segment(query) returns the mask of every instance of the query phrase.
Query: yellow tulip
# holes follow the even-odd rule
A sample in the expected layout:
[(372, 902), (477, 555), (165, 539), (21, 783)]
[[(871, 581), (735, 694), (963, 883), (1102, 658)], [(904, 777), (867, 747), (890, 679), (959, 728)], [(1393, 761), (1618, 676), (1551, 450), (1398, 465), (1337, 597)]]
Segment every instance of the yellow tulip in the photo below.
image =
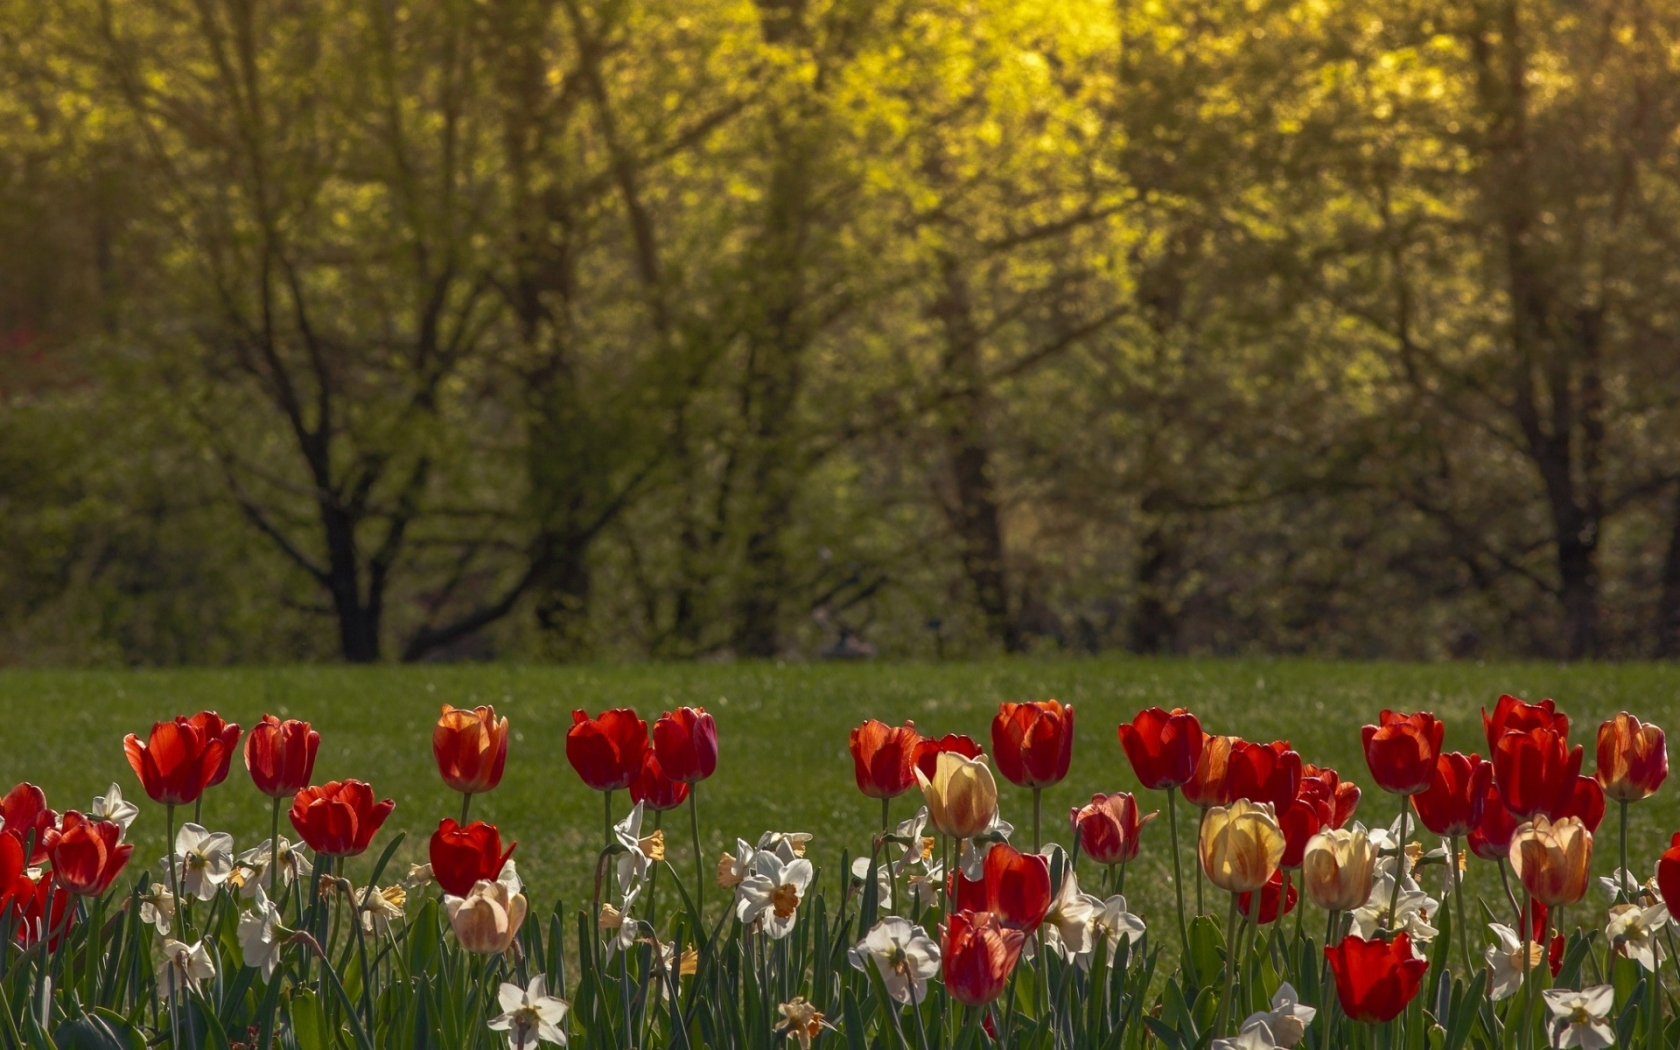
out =
[(1569, 906), (1580, 901), (1586, 893), (1590, 876), (1592, 835), (1578, 817), (1566, 817), (1554, 822), (1542, 815), (1519, 827), (1511, 842), (1508, 855), (1513, 869), (1531, 896), (1549, 907)]
[(917, 767), (915, 774), (927, 804), (930, 822), (944, 835), (958, 839), (973, 838), (986, 830), (997, 813), (998, 792), (994, 778), (984, 758), (971, 759), (954, 752), (946, 751), (938, 754), (934, 776), (930, 779)]
[(480, 879), (465, 898), (448, 897), (446, 903), (449, 918), (458, 940), (464, 949), (475, 954), (494, 955), (508, 951), (526, 916), (528, 902), (522, 894), (510, 894), (506, 885)]
[(1277, 821), (1272, 804), (1239, 799), (1229, 806), (1209, 808), (1203, 821), (1199, 844), (1199, 859), (1208, 878), (1218, 887), (1232, 893), (1252, 892), (1261, 888), (1279, 868), (1286, 844), (1285, 836)]
[(1326, 911), (1350, 911), (1365, 905), (1372, 892), (1376, 852), (1364, 827), (1327, 829), (1314, 835), (1305, 846), (1302, 862), (1302, 879), (1307, 897)]

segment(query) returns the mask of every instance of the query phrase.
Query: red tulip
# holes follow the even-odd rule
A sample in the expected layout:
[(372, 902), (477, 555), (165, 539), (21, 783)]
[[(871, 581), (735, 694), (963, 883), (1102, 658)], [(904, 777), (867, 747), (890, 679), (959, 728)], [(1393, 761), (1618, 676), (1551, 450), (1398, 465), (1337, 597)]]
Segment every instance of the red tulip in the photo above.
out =
[(586, 785), (595, 790), (610, 791), (626, 788), (642, 770), (642, 753), (649, 749), (647, 724), (631, 709), (612, 709), (591, 720), (582, 710), (573, 710), (573, 725), (567, 734), (566, 751), (568, 759)]
[(977, 742), (965, 735), (948, 734), (941, 738), (920, 738), (913, 748), (912, 763), (931, 781), (935, 777), (938, 755), (945, 752), (952, 752), (971, 759), (981, 757), (984, 751)]
[(1139, 835), (1142, 825), (1158, 816), (1155, 811), (1140, 817), (1135, 798), (1131, 793), (1118, 792), (1110, 795), (1096, 794), (1089, 805), (1071, 810), (1070, 821), (1079, 838), (1081, 852), (1097, 863), (1107, 865), (1127, 862), (1136, 857), (1139, 847)]
[(1231, 757), (1238, 746), (1244, 743), (1240, 737), (1225, 735), (1204, 735), (1201, 754), (1197, 759), (1192, 777), (1182, 785), (1182, 794), (1187, 801), (1203, 809), (1226, 804), (1230, 801), (1226, 796), (1227, 781)]
[[(504, 717), (498, 720), (493, 706), (479, 706), (473, 709), (458, 709), (446, 703), (434, 727), (433, 738), (434, 757), (441, 776), (448, 787), (457, 792), (468, 795), (488, 792), (498, 786), (505, 768), (508, 737), (508, 720)], [(571, 752), (571, 739), (568, 735), (568, 756)]]
[(702, 708), (682, 707), (662, 716), (653, 727), (653, 748), (658, 756), (659, 766), (671, 780), (693, 785), (708, 778), (715, 772), (718, 754), (715, 720)]
[(1338, 998), (1343, 1011), (1352, 1019), (1371, 1023), (1384, 1023), (1399, 1015), (1418, 992), (1422, 976), (1428, 967), (1427, 960), (1415, 959), (1407, 933), (1399, 932), (1391, 943), (1348, 935), (1336, 946), (1323, 949), (1334, 974)]
[(1227, 803), (1240, 798), (1260, 803), (1271, 803), (1280, 813), (1299, 795), (1302, 775), (1302, 762), (1298, 753), (1289, 749), (1287, 743), (1266, 744), (1239, 742), (1233, 745), (1229, 758), (1222, 802)]
[(949, 916), (944, 927), (942, 941), (942, 973), (947, 990), (955, 1000), (969, 1006), (983, 1006), (995, 1000), (1002, 992), (1010, 974), (1017, 964), (1026, 933), (1021, 930), (1004, 928), (991, 913), (962, 910)]
[(1594, 777), (1580, 776), (1576, 779), (1574, 789), (1562, 803), (1548, 815), (1553, 821), (1567, 817), (1575, 817), (1580, 819), (1589, 832), (1596, 832), (1603, 818), (1606, 806), (1604, 793)]
[(665, 811), (674, 809), (687, 801), (691, 789), (688, 783), (672, 779), (664, 773), (661, 762), (654, 751), (650, 749), (643, 754), (643, 767), (629, 787), (632, 803), (642, 803), (650, 810)]
[(59, 815), (47, 807), (44, 792), (36, 785), (25, 782), (17, 785), (0, 800), (0, 815), (3, 819), (0, 830), (15, 835), (19, 844), (30, 846), (29, 864), (40, 864), (44, 862), (59, 833), (57, 829)]
[(1550, 942), (1547, 955), (1550, 972), (1554, 979), (1558, 977), (1561, 972), (1565, 952), (1566, 944), (1564, 935), (1560, 933), (1553, 936)]
[(915, 785), (912, 761), (922, 739), (916, 731), (913, 722), (907, 722), (901, 727), (891, 727), (875, 719), (869, 719), (850, 733), (850, 747), (857, 786), (865, 796), (878, 799), (890, 799), (902, 794)]
[(260, 722), (247, 734), (244, 749), (245, 763), (255, 785), (261, 793), (275, 799), (289, 798), (308, 785), (311, 779), (320, 738), (308, 722), (290, 719), (283, 721), (264, 713)]
[(1680, 914), (1680, 833), (1675, 833), (1671, 840), (1671, 846), (1661, 854), (1657, 866), (1656, 879), (1659, 893), (1671, 914)]
[(367, 849), (373, 837), (393, 809), (395, 803), (390, 799), (374, 804), (372, 786), (358, 780), (347, 780), (301, 790), (296, 795), (289, 813), (290, 822), (310, 848), (320, 855), (338, 857), (359, 855)]
[(1361, 797), (1361, 791), (1357, 785), (1349, 781), (1343, 781), (1336, 770), (1304, 763), (1302, 775), (1302, 794), (1329, 804), (1331, 813), (1328, 826), (1334, 829), (1342, 828), (1353, 816), (1357, 810)]
[(1597, 779), (1606, 795), (1620, 802), (1640, 801), (1653, 795), (1667, 777), (1668, 765), (1664, 732), (1654, 724), (1641, 722), (1624, 711), (1600, 726), (1597, 739)]
[(958, 870), (955, 874), (955, 909), (991, 912), (1008, 928), (1034, 932), (1048, 912), (1052, 900), (1048, 865), (1045, 857), (1035, 854), (1023, 854), (1007, 843), (999, 843), (988, 852), (983, 863), (983, 878), (978, 881), (969, 880)]
[(1543, 901), (1531, 899), (1529, 903), (1529, 914), (1531, 930), (1531, 940), (1536, 944), (1544, 942), (1549, 928), (1549, 908)]
[(1501, 695), (1491, 716), (1483, 709), (1484, 729), (1490, 752), (1496, 750), (1498, 740), (1508, 731), (1526, 732), (1537, 727), (1553, 730), (1563, 737), (1568, 737), (1569, 723), (1567, 716), (1557, 712), (1554, 700), (1546, 699), (1538, 704), (1530, 704), (1514, 696)]
[(222, 770), (227, 744), (223, 737), (210, 735), (183, 716), (172, 721), (155, 723), (147, 742), (142, 744), (134, 734), (129, 734), (124, 741), (125, 754), (151, 800), (164, 805), (183, 805), (196, 801)]
[(1537, 728), (1522, 732), (1508, 732), (1498, 740), (1493, 753), (1494, 782), (1508, 810), (1519, 820), (1528, 820), (1537, 814), (1555, 812), (1567, 805), (1573, 794), (1583, 757), (1583, 748), (1578, 745), (1572, 749), (1563, 735), (1552, 728)]
[(132, 844), (120, 843), (122, 828), (113, 821), (90, 821), (80, 813), (72, 810), (65, 814), (60, 837), (51, 852), (54, 877), (68, 893), (84, 896), (102, 896), (123, 868), (133, 850)]
[(1154, 790), (1183, 786), (1194, 776), (1204, 748), (1204, 734), (1196, 717), (1185, 709), (1176, 708), (1169, 712), (1156, 706), (1138, 712), (1132, 723), (1119, 725), (1118, 732), (1121, 744), (1142, 786)]
[(1380, 715), (1379, 725), (1366, 725), (1361, 732), (1367, 764), (1374, 779), (1383, 790), (1398, 794), (1416, 794), (1427, 790), (1433, 779), (1444, 733), (1444, 725), (1432, 714), (1425, 712), (1402, 715), (1385, 709)]
[(477, 881), (496, 881), (517, 844), (511, 842), (504, 853), (497, 826), (481, 821), (475, 821), (462, 828), (453, 818), (444, 818), (430, 840), (429, 856), (434, 878), (446, 894), (458, 897), (466, 897)]
[[(1252, 891), (1239, 894), (1238, 905), (1239, 911), (1257, 925), (1265, 925), (1274, 922), (1280, 917), (1279, 904), (1283, 889), (1283, 874), (1281, 870), (1275, 873), (1261, 889), (1257, 914)], [(1298, 892), (1292, 881), (1283, 897), (1281, 914), (1286, 915), (1294, 909), (1298, 900)]]
[(208, 739), (219, 739), (223, 745), (215, 770), (205, 787), (215, 786), (225, 781), (230, 769), (232, 759), (237, 750), (241, 727), (234, 723), (228, 723), (215, 711), (202, 711), (187, 720)]
[(1484, 791), (1479, 821), (1469, 831), (1468, 844), (1472, 853), (1483, 860), (1498, 862), (1507, 858), (1511, 842), (1518, 828), (1519, 824), (1506, 807), (1497, 790), (1490, 781)]
[(992, 724), (993, 757), (999, 772), (1012, 783), (1024, 788), (1041, 788), (1059, 783), (1067, 774), (1071, 759), (1074, 735), (1074, 707), (1052, 700), (1001, 704)]
[(71, 894), (58, 884), (54, 873), (50, 871), (36, 879), (26, 874), (18, 874), (0, 897), (0, 905), (10, 917), (16, 931), (16, 940), (25, 947), (37, 944), (46, 936), (49, 950), (56, 951), (74, 923), (75, 915)]
[(1454, 752), (1438, 755), (1434, 776), (1428, 789), (1410, 797), (1420, 822), (1433, 833), (1445, 837), (1463, 836), (1480, 823), (1483, 805), (1493, 774), (1492, 766), (1478, 755)]
[(1328, 824), (1329, 809), (1327, 804), (1318, 803), (1302, 795), (1277, 814), (1278, 823), (1285, 836), (1285, 848), (1279, 870), (1292, 870), (1300, 868), (1307, 842)]

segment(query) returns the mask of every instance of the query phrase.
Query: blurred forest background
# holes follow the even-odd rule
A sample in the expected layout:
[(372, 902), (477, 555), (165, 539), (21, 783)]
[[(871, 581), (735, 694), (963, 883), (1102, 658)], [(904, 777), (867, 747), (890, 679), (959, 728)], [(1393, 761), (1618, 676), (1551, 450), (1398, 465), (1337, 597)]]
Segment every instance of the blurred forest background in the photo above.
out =
[(1680, 0), (0, 0), (0, 663), (136, 665), (247, 661), (979, 654), (1004, 651), (1273, 652), (1398, 658), (1680, 656)]

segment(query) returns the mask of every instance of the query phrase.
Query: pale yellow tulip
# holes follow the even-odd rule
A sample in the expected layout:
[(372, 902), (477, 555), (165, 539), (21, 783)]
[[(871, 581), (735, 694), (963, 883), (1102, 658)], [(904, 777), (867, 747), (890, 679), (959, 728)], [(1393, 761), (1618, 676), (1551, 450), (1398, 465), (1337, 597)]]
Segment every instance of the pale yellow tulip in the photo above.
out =
[(1364, 827), (1323, 830), (1313, 836), (1305, 846), (1302, 862), (1302, 879), (1307, 897), (1326, 911), (1350, 911), (1365, 905), (1372, 892), (1376, 852)]
[(1218, 887), (1232, 893), (1252, 892), (1261, 888), (1279, 868), (1285, 848), (1286, 840), (1270, 803), (1256, 803), (1240, 798), (1229, 806), (1209, 808), (1203, 821), (1199, 844), (1199, 859), (1208, 878)]
[(998, 810), (998, 791), (992, 772), (983, 757), (971, 759), (951, 751), (938, 753), (934, 776), (930, 779), (917, 767), (915, 775), (927, 804), (930, 823), (943, 834), (954, 839), (973, 838), (987, 829)]

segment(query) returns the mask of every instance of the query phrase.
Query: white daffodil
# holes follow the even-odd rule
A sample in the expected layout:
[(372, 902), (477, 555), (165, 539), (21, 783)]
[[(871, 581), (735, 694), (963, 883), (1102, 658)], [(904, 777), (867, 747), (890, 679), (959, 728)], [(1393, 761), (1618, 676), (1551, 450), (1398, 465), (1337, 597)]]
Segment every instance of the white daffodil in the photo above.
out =
[(501, 983), (497, 999), (504, 1012), (488, 1022), (490, 1030), (507, 1032), (513, 1050), (525, 1050), (543, 1041), (565, 1046), (568, 1039), (560, 1027), (568, 1008), (564, 1001), (547, 993), (545, 974), (536, 974), (524, 990), (514, 983)]
[(736, 904), (740, 903), (738, 886), (752, 873), (754, 856), (757, 852), (755, 848), (741, 839), (737, 839), (736, 854), (725, 852), (719, 859), (716, 880), (720, 888), (737, 890)]
[[(1112, 966), (1122, 939), (1133, 944), (1144, 936), (1146, 929), (1144, 919), (1129, 912), (1126, 899), (1123, 895), (1115, 895), (1102, 902), (1093, 896), (1087, 897), (1094, 909), (1091, 921), (1091, 936), (1093, 945), (1100, 942), (1106, 945), (1107, 962)], [(1090, 955), (1080, 957), (1080, 965), (1089, 966)]]
[(995, 812), (986, 830), (975, 838), (963, 840), (962, 849), (959, 859), (959, 867), (964, 876), (972, 881), (981, 881), (984, 877), (984, 862), (992, 847), (1007, 840), (1015, 829)]
[(510, 857), (505, 862), (501, 871), (496, 880), (507, 888), (510, 896), (522, 893), (523, 885), (522, 881), (518, 874), (515, 860)]
[[(434, 884), (435, 876), (431, 864), (423, 864), (411, 865), (409, 871), (402, 881), (403, 887), (409, 891), (424, 890)], [(511, 857), (508, 863), (511, 867), (512, 862)]]
[(1276, 1047), (1292, 1048), (1303, 1039), (1307, 1028), (1313, 1021), (1316, 1015), (1316, 1009), (1301, 1003), (1295, 989), (1285, 981), (1270, 1000), (1271, 1010), (1252, 1014), (1242, 1024), (1241, 1031), (1246, 1032), (1255, 1025), (1265, 1025)]
[(782, 939), (792, 932), (802, 898), (814, 875), (812, 863), (803, 858), (787, 862), (774, 852), (757, 851), (754, 857), (754, 871), (737, 888), (737, 916), (743, 924), (749, 925), (762, 919), (765, 929), (773, 939)]
[(364, 931), (383, 935), (388, 932), (392, 923), (402, 920), (407, 897), (406, 889), (399, 885), (394, 885), (379, 889), (372, 886), (364, 887), (357, 895), (359, 917)]
[(1093, 923), (1100, 905), (1094, 898), (1080, 892), (1074, 870), (1069, 866), (1043, 921), (1046, 945), (1049, 949), (1060, 952), (1064, 958), (1072, 960), (1088, 954), (1094, 946)]
[(1584, 1050), (1604, 1050), (1614, 1044), (1615, 1034), (1606, 1020), (1614, 1004), (1614, 988), (1610, 985), (1599, 985), (1579, 990), (1567, 989), (1549, 989), (1543, 993), (1546, 1005), (1551, 1014), (1549, 1029), (1551, 1046), (1558, 1049), (1580, 1047)]
[[(253, 898), (259, 885), (266, 887), (271, 881), (270, 864), (275, 841), (265, 838), (259, 845), (238, 855), (236, 859), (237, 873), (232, 877), (240, 883), (242, 897)], [(280, 862), (278, 871), (281, 886), (289, 886), (296, 880), (310, 877), (313, 872), (312, 864), (299, 848), (282, 836), (278, 840)]]
[(105, 796), (95, 797), (89, 815), (93, 821), (113, 821), (125, 833), (140, 812), (135, 804), (124, 800), (119, 784), (111, 783)]
[(784, 860), (788, 862), (805, 856), (808, 845), (814, 836), (809, 833), (790, 833), (766, 831), (761, 837), (757, 845), (757, 850), (774, 852)]
[(1389, 910), (1394, 884), (1391, 876), (1386, 875), (1374, 882), (1371, 896), (1365, 904), (1351, 913), (1354, 933), (1361, 938), (1370, 939), (1378, 929), (1405, 930), (1414, 945), (1428, 945), (1439, 932), (1428, 923), (1428, 919), (1439, 906), (1438, 902), (1414, 886), (1408, 888), (1403, 882), (1396, 912), (1391, 916)]
[(891, 999), (900, 1003), (919, 1004), (926, 997), (928, 980), (939, 972), (941, 963), (940, 947), (922, 928), (901, 917), (889, 916), (876, 923), (862, 940), (847, 951), (851, 964), (860, 971), (866, 972), (871, 961), (876, 965)]
[[(1280, 1044), (1271, 1030), (1264, 1020), (1251, 1020), (1243, 1025), (1238, 1036), (1214, 1039), (1209, 1050), (1279, 1050)], [(1255, 1015), (1260, 1018), (1265, 1015)]]
[(629, 950), (636, 942), (639, 925), (630, 913), (641, 891), (642, 885), (634, 885), (622, 899), (622, 907), (616, 907), (609, 903), (602, 903), (599, 920), (600, 929), (611, 933), (605, 944), (609, 959), (617, 950)]
[[(876, 869), (877, 894), (880, 900), (884, 901), (888, 899), (892, 891), (893, 883), (893, 868), (889, 865), (881, 862)], [(867, 883), (869, 869), (873, 859), (868, 856), (860, 856), (852, 861), (851, 874), (854, 881), (861, 886)]]
[(1606, 938), (1626, 957), (1634, 961), (1648, 971), (1656, 972), (1663, 956), (1663, 948), (1658, 936), (1671, 920), (1666, 905), (1660, 903), (1649, 907), (1632, 904), (1617, 905), (1611, 908), (1605, 932)]
[[(226, 833), (213, 833), (198, 825), (188, 822), (177, 831), (173, 861), (182, 894), (207, 901), (215, 897), (218, 889), (233, 874), (233, 837)], [(167, 868), (169, 860), (163, 862)]]
[(938, 903), (940, 896), (945, 890), (945, 870), (941, 862), (933, 860), (926, 860), (922, 872), (910, 875), (906, 884), (911, 900), (925, 908), (929, 908)]
[(772, 1028), (775, 1033), (785, 1033), (790, 1042), (797, 1041), (803, 1050), (809, 1050), (812, 1043), (824, 1030), (835, 1030), (833, 1025), (826, 1021), (823, 1013), (801, 996), (789, 1002), (778, 1004), (778, 1010), (783, 1019)]
[(176, 909), (175, 898), (167, 886), (161, 883), (152, 883), (147, 892), (141, 895), (141, 903), (140, 914), (141, 920), (154, 926), (160, 935), (167, 936), (170, 932)]
[(245, 964), (260, 971), (264, 982), (269, 981), (281, 957), (283, 924), (281, 913), (277, 905), (270, 901), (260, 886), (256, 890), (253, 910), (240, 914), (237, 932)]
[(927, 806), (922, 806), (915, 815), (899, 823), (894, 830), (894, 837), (901, 840), (896, 846), (901, 852), (899, 857), (892, 865), (895, 875), (902, 875), (911, 868), (932, 863), (932, 839), (924, 837), (923, 833), (928, 819)]
[[(1525, 971), (1525, 964), (1522, 940), (1516, 929), (1498, 923), (1490, 923), (1489, 928), (1496, 937), (1497, 943), (1486, 948), (1485, 957), (1490, 976), (1489, 995), (1493, 1001), (1500, 1001), (1513, 995), (1520, 989)], [(1530, 941), (1528, 948), (1526, 969), (1532, 972), (1544, 963), (1545, 947), (1536, 941)]]
[(1635, 901), (1642, 888), (1635, 875), (1623, 868), (1617, 867), (1611, 876), (1600, 876), (1597, 880), (1600, 887), (1613, 902), (1621, 895), (1628, 901)]
[(171, 938), (165, 940), (162, 947), (163, 956), (156, 971), (157, 981), (167, 996), (188, 989), (197, 990), (202, 982), (215, 976), (216, 970), (212, 959), (203, 944), (202, 940), (189, 945)]
[(616, 861), (621, 894), (629, 894), (633, 886), (638, 886), (647, 879), (651, 864), (664, 858), (662, 832), (656, 831), (651, 835), (644, 837), (641, 832), (645, 804), (638, 802), (626, 818), (614, 826), (615, 837), (623, 850)]

